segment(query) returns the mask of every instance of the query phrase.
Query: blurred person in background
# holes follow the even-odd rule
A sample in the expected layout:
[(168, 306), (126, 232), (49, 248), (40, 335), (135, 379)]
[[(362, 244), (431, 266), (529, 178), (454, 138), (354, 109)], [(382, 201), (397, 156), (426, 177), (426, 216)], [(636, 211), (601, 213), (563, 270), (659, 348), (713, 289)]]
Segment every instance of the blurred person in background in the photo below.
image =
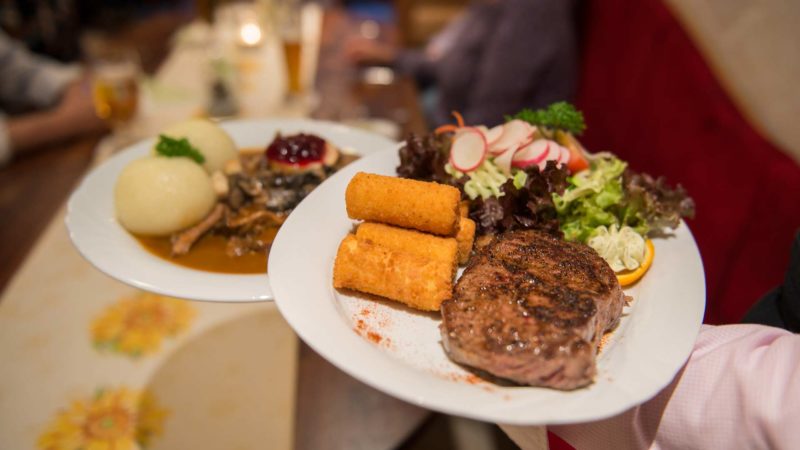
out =
[(171, 34), (182, 24), (193, 18), (193, 2), (189, 0), (74, 0), (29, 2), (9, 0), (0, 4), (0, 61), (2, 65), (0, 72), (0, 166), (7, 164), (15, 154), (20, 154), (80, 136), (106, 130), (108, 126), (95, 116), (88, 76), (78, 64), (66, 64), (86, 57), (81, 54), (81, 40), (87, 32), (101, 35), (106, 39), (125, 43), (135, 48), (147, 73), (154, 72), (167, 53)]
[(0, 30), (0, 59), (3, 67), (0, 71), (0, 166), (7, 164), (14, 155), (71, 138), (105, 129), (105, 124), (95, 115), (88, 83), (77, 66), (66, 65), (51, 59), (35, 55)]
[(80, 58), (79, 34), (80, 24), (76, 3), (80, 0), (1, 0), (0, 5), (0, 27), (11, 37), (34, 53), (46, 56), (62, 62), (74, 62)]
[(81, 40), (83, 34), (88, 31), (104, 33), (135, 42), (142, 57), (145, 68), (148, 72), (154, 69), (158, 54), (168, 43), (170, 34), (180, 25), (189, 21), (195, 14), (195, 4), (215, 2), (194, 0), (0, 0), (0, 28), (31, 51), (64, 62), (74, 62), (80, 60), (82, 55)]
[(399, 72), (414, 77), (422, 89), (428, 89), (423, 99), (426, 115), (432, 126), (452, 121), (451, 110), (460, 111), (467, 123), (493, 125), (502, 122), (504, 115), (514, 113), (525, 107), (540, 108), (559, 100), (573, 100), (578, 69), (578, 58), (574, 0), (473, 0), (465, 11), (440, 32), (421, 50), (405, 49), (368, 39), (356, 39), (347, 43), (346, 53), (351, 61), (357, 64), (388, 64)]
[(74, 0), (76, 5), (76, 11), (79, 18), (82, 32), (103, 36), (106, 39), (123, 43), (136, 48), (144, 73), (153, 74), (168, 54), (173, 33), (182, 26), (190, 22), (195, 16), (195, 0)]

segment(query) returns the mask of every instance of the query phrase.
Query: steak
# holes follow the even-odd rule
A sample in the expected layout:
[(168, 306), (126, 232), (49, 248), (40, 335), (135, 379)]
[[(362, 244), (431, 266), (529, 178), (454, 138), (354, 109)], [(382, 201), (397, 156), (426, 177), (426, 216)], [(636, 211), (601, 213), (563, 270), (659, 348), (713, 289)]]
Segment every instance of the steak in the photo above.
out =
[(535, 230), (518, 230), (504, 233), (482, 249), (473, 257), (456, 285), (453, 297), (441, 304), (443, 321), (440, 327), (444, 349), (452, 360), (521, 384), (571, 390), (591, 384), (596, 371), (596, 354), (600, 339), (606, 330), (614, 327), (618, 321), (625, 301), (623, 292), (612, 269), (593, 249), (586, 245), (564, 241)]

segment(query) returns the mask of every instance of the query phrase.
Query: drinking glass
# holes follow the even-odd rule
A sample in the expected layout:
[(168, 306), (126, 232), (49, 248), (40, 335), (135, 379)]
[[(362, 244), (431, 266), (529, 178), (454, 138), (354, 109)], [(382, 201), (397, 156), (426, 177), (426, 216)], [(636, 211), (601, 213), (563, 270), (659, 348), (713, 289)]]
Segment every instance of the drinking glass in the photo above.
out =
[(111, 154), (137, 140), (134, 121), (139, 111), (141, 61), (138, 52), (130, 45), (113, 40), (103, 35), (92, 35), (86, 37), (83, 43), (90, 73), (92, 97), (96, 115), (108, 124), (112, 133), (103, 140), (101, 146)]
[(108, 122), (113, 129), (117, 129), (128, 123), (136, 116), (139, 102), (139, 91), (140, 63), (138, 55), (135, 50), (129, 47), (116, 45), (109, 45), (102, 48), (97, 48), (91, 58), (92, 95), (96, 114), (102, 119)]
[(278, 32), (282, 44), (285, 60), (287, 80), (287, 88), (290, 96), (297, 96), (303, 94), (304, 88), (302, 74), (303, 47), (302, 12), (302, 5), (300, 1), (296, 0), (283, 0), (280, 4), (278, 18)]

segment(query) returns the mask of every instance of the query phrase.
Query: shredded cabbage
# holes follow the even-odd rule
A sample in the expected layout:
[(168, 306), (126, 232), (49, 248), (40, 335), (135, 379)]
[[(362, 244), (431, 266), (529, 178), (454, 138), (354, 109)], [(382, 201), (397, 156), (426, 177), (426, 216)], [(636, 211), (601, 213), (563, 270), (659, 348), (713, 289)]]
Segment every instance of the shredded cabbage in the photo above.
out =
[(587, 242), (588, 245), (597, 251), (600, 256), (604, 258), (609, 265), (616, 273), (625, 270), (634, 270), (638, 268), (644, 260), (645, 254), (645, 239), (631, 227), (623, 226), (620, 230), (616, 224), (612, 224), (610, 227), (602, 226), (597, 227)]
[[(504, 195), (500, 188), (508, 179), (491, 160), (486, 159), (478, 168), (468, 173), (464, 173), (457, 170), (449, 163), (445, 165), (445, 171), (450, 175), (457, 179), (467, 175), (470, 179), (464, 184), (464, 191), (472, 201), (479, 197), (486, 199), (493, 196), (500, 197)], [(516, 186), (519, 177), (515, 176), (514, 181)], [(526, 178), (522, 178), (522, 186)]]

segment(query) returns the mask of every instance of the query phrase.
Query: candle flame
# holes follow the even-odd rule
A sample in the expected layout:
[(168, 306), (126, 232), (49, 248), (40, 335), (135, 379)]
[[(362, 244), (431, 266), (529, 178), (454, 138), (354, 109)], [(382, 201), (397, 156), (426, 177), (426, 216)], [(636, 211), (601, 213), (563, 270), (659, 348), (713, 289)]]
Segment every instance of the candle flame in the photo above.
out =
[(242, 43), (249, 46), (253, 46), (259, 43), (262, 37), (262, 33), (260, 27), (256, 24), (252, 23), (248, 23), (243, 25), (240, 30), (240, 36)]

